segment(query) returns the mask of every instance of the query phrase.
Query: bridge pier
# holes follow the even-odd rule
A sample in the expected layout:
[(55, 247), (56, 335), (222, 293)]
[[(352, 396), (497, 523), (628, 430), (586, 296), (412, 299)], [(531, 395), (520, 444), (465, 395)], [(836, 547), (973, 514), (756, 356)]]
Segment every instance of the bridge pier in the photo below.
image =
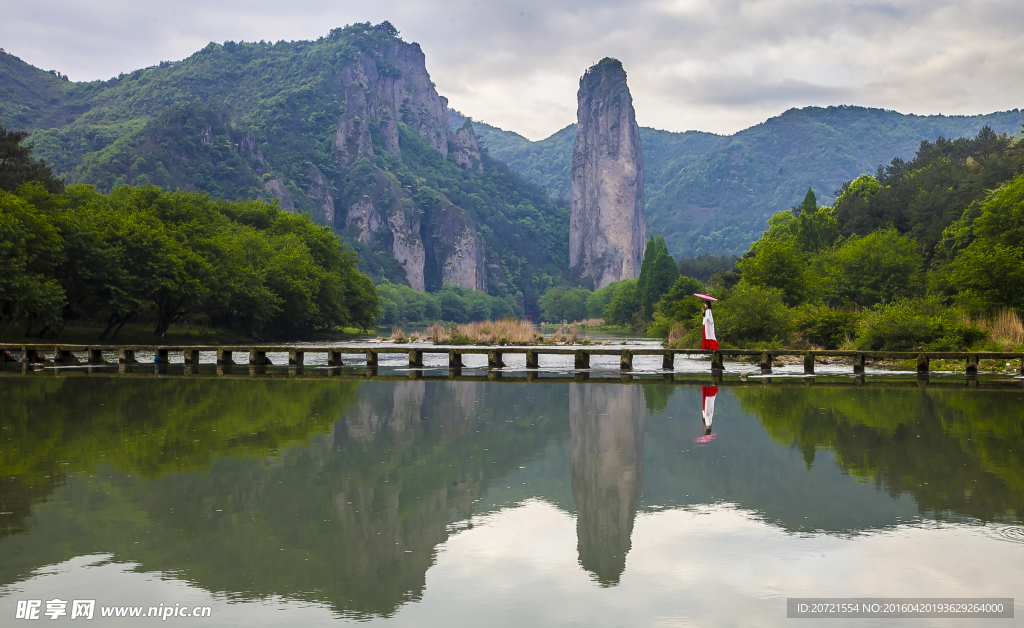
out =
[(633, 371), (633, 353), (627, 350), (622, 350), (620, 357), (620, 370), (625, 371)]
[[(272, 365), (272, 363), (266, 356), (266, 352), (261, 350), (254, 349), (250, 349), (249, 356), (249, 366), (261, 366)], [(250, 369), (251, 373), (252, 369)]]
[(184, 364), (187, 366), (199, 365), (199, 350), (189, 347), (183, 350), (183, 354)]
[(460, 369), (464, 367), (463, 357), (461, 353), (451, 350), (448, 355), (449, 369)]
[(87, 351), (88, 359), (88, 363), (93, 364), (102, 364), (106, 363), (102, 353), (102, 349), (94, 348), (90, 347)]
[(965, 371), (968, 376), (976, 375), (978, 370), (978, 356), (974, 355), (968, 354), (966, 361), (966, 367)]
[(53, 360), (54, 364), (79, 364), (78, 360), (71, 351), (65, 350), (60, 347), (56, 347), (54, 351)]
[(289, 354), (288, 363), (290, 367), (298, 367), (304, 365), (304, 351), (295, 348), (289, 349)]
[(574, 369), (590, 369), (590, 354), (581, 350), (576, 350), (574, 356)]
[(528, 350), (526, 353), (526, 369), (539, 369), (539, 353), (536, 351)]
[(809, 352), (804, 355), (803, 363), (804, 369), (804, 374), (814, 374), (815, 364), (814, 357), (812, 353)]
[(663, 359), (662, 370), (674, 370), (674, 361), (675, 355), (672, 351), (668, 351), (663, 354)]
[(720, 371), (724, 370), (724, 363), (723, 354), (719, 351), (713, 351), (711, 355), (711, 367), (712, 371)]
[(39, 355), (37, 350), (22, 346), (22, 362), (33, 364), (45, 362), (45, 358)]
[(917, 357), (917, 372), (926, 374), (929, 372), (930, 360), (928, 356), (924, 353), (920, 353)]
[(217, 353), (217, 358), (216, 363), (219, 365), (234, 365), (233, 357), (233, 353), (230, 349), (218, 348)]
[(408, 355), (409, 361), (409, 367), (414, 368), (423, 368), (423, 351), (421, 350), (414, 349), (409, 351)]
[(503, 368), (506, 366), (503, 360), (503, 352), (499, 351), (491, 350), (488, 353), (488, 369), (494, 369)]
[(165, 348), (159, 347), (154, 351), (154, 364), (167, 364), (169, 360), (169, 350)]
[[(378, 353), (374, 351), (368, 350), (365, 352), (366, 364), (367, 368), (377, 368), (379, 363), (378, 358)], [(376, 375), (376, 373), (373, 374)]]
[(135, 351), (132, 349), (120, 348), (118, 352), (118, 360), (119, 364), (136, 364)]
[(773, 356), (767, 352), (763, 352), (760, 359), (759, 366), (762, 373), (772, 373), (772, 360)]
[(340, 367), (343, 365), (342, 356), (342, 352), (335, 350), (329, 350), (327, 354), (328, 367)]
[(865, 367), (865, 357), (863, 353), (859, 353), (854, 356), (853, 361), (853, 372), (856, 373), (863, 374)]

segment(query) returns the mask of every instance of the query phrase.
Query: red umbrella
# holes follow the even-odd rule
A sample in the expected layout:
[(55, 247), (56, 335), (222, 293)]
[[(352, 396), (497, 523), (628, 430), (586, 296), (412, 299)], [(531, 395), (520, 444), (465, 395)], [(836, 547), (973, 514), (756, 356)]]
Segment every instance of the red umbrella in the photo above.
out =
[(693, 295), (703, 299), (711, 301), (717, 301), (719, 300), (706, 294), (693, 293), (695, 294)]

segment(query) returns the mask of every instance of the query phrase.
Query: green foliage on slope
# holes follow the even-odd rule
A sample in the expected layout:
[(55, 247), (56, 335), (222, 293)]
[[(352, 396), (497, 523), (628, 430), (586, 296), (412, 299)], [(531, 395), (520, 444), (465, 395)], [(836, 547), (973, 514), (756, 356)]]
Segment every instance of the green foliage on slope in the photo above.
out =
[(24, 335), (57, 336), (70, 320), (104, 321), (107, 326), (99, 338), (115, 335), (126, 322), (143, 317), (154, 322), (154, 335), (163, 335), (175, 321), (201, 319), (218, 326), (233, 327), (249, 335), (296, 336), (335, 326), (371, 326), (378, 312), (378, 295), (368, 278), (357, 271), (353, 254), (327, 229), (261, 201), (214, 201), (206, 193), (166, 192), (154, 186), (136, 187), (120, 186), (107, 196), (90, 186), (74, 185), (59, 193), (51, 193), (36, 181), (20, 186), (14, 194), (0, 189), (0, 320), (5, 332), (18, 323), (25, 325)]
[[(809, 185), (823, 204), (833, 203), (833, 190), (893, 158), (910, 159), (923, 139), (974, 137), (987, 124), (997, 133), (1019, 133), (1024, 112), (1016, 110), (976, 116), (918, 116), (871, 108), (843, 106), (839, 107), (793, 109), (753, 127), (725, 137), (699, 132), (673, 133), (646, 128), (640, 130), (645, 169), (645, 190), (649, 232), (664, 234), (671, 253), (677, 258), (713, 254), (741, 255), (761, 234), (771, 214), (800, 203)], [(497, 157), (531, 181), (546, 188), (555, 197), (568, 192), (574, 124), (541, 141), (531, 142), (513, 133), (476, 123), (484, 145)], [(461, 123), (462, 117), (453, 113), (452, 120)]]
[[(283, 209), (309, 213), (314, 222), (344, 230), (347, 202), (371, 176), (378, 177), (379, 193), (389, 187), (395, 197), (409, 193), (410, 211), (419, 215), (425, 244), (437, 224), (464, 211), (486, 244), (488, 291), (499, 298), (511, 294), (521, 306), (535, 304), (536, 295), (564, 277), (567, 264), (568, 212), (498, 161), (484, 155), (482, 172), (465, 170), (433, 149), (418, 133), (398, 121), (402, 154), (399, 159), (384, 152), (379, 130), (373, 127), (374, 157), (366, 168), (351, 173), (340, 169), (331, 143), (346, 99), (345, 71), (356, 61), (369, 58), (379, 77), (397, 77), (402, 71), (380, 51), (397, 41), (394, 27), (353, 24), (314, 41), (211, 44), (183, 61), (141, 69), (104, 82), (74, 83), (32, 67), (11, 55), (0, 55), (0, 122), (31, 130), (36, 152), (71, 183), (92, 183), (105, 193), (120, 185), (156, 185), (169, 190), (201, 191), (231, 200), (280, 198)], [(371, 244), (347, 241), (360, 255), (360, 269), (378, 280), (406, 281), (403, 267), (393, 257), (387, 238), (378, 238)], [(428, 290), (441, 288), (440, 265), (430, 258), (425, 269)], [(333, 214), (323, 206), (330, 195), (338, 210)], [(427, 245), (428, 258), (435, 252)]]

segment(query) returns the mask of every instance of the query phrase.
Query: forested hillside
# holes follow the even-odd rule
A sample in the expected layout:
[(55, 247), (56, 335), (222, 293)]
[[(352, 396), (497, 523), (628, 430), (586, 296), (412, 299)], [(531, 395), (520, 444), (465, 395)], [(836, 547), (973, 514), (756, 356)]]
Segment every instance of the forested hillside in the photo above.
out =
[[(963, 349), (970, 346), (999, 352), (1024, 348), (1024, 330), (1019, 313), (1024, 306), (1024, 141), (1014, 141), (985, 126), (975, 137), (922, 143), (912, 161), (896, 158), (874, 175), (863, 175), (842, 185), (839, 197), (833, 206), (819, 206), (810, 191), (801, 206), (772, 215), (768, 228), (738, 263), (735, 270), (711, 279), (710, 292), (721, 300), (714, 308), (721, 339), (730, 344), (760, 347), (804, 345), (828, 348), (897, 349)], [(662, 298), (650, 330), (665, 336), (673, 328), (677, 346), (700, 343), (700, 320), (691, 296), (695, 280), (684, 277)]]
[(336, 29), (316, 41), (211, 44), (181, 62), (166, 62), (105, 81), (78, 83), (31, 66), (9, 53), (0, 53), (0, 125), (29, 131), (35, 157), (43, 158), (68, 184), (89, 183), (106, 193), (121, 185), (155, 184), (167, 190), (201, 191), (230, 200), (277, 199), (285, 211), (308, 212), (314, 223), (329, 226), (359, 254), (360, 269), (375, 279), (435, 290), (446, 284), (486, 291), (497, 297), (511, 296), (519, 306), (530, 306), (537, 292), (567, 277), (568, 209), (551, 202), (542, 191), (494, 159), (479, 153), (472, 126), (449, 132), (444, 99), (433, 89), (419, 45), (404, 42), (387, 22), (378, 25), (358, 24)]
[[(894, 157), (910, 159), (925, 139), (972, 137), (987, 125), (997, 133), (1020, 134), (1024, 113), (1018, 110), (975, 116), (916, 116), (878, 109), (846, 106), (794, 109), (729, 137), (697, 132), (673, 133), (640, 127), (645, 166), (648, 231), (665, 236), (670, 252), (678, 258), (708, 254), (742, 254), (767, 226), (768, 216), (799, 203), (810, 185), (820, 201), (830, 204), (842, 183), (874, 170)], [(568, 191), (575, 124), (535, 143), (515, 134), (475, 121), (482, 145), (494, 156), (557, 198)], [(451, 112), (452, 124), (461, 124), (464, 116)]]

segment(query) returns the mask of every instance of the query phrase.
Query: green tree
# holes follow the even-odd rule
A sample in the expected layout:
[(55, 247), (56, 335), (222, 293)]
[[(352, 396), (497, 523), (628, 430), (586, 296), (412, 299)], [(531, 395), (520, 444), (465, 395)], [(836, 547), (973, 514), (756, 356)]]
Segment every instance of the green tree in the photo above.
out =
[(635, 327), (642, 323), (639, 310), (639, 301), (637, 293), (637, 280), (628, 279), (617, 282), (618, 285), (605, 311), (604, 316), (606, 322), (612, 325)]
[(559, 287), (555, 287), (546, 292), (538, 301), (541, 312), (542, 319), (549, 322), (572, 321), (578, 321), (587, 318), (588, 311), (587, 302), (592, 293), (584, 288), (574, 288), (568, 289)]
[(692, 277), (680, 276), (660, 299), (657, 306), (657, 311), (670, 319), (681, 322), (690, 320), (700, 313), (700, 300), (694, 294), (706, 292), (704, 284)]
[(898, 297), (912, 297), (921, 294), (924, 288), (923, 260), (916, 243), (912, 238), (900, 235), (894, 228), (873, 232), (864, 237), (852, 236), (837, 249), (823, 254), (818, 258), (816, 264), (821, 277), (821, 291), (825, 299), (832, 304), (851, 303), (864, 306), (891, 301)]
[(649, 240), (646, 248), (636, 289), (641, 315), (645, 321), (650, 321), (653, 317), (655, 305), (664, 293), (668, 291), (679, 276), (679, 271), (675, 261), (669, 254), (664, 237), (660, 235), (656, 238), (652, 236)]
[(780, 290), (786, 303), (792, 305), (799, 303), (808, 295), (808, 266), (795, 239), (788, 238), (784, 240), (762, 239), (755, 255), (741, 260), (737, 265), (742, 274), (741, 282), (753, 286)]
[(817, 199), (811, 186), (808, 186), (808, 188), (804, 198), (799, 208), (799, 213), (801, 215), (805, 212), (815, 212), (817, 208)]
[(981, 214), (973, 223), (972, 229), (976, 239), (957, 256), (950, 266), (950, 281), (958, 291), (960, 300), (966, 304), (985, 309), (1004, 307), (1024, 308), (1024, 175), (1020, 175), (994, 192), (982, 207)]
[(785, 294), (781, 289), (741, 282), (739, 286), (715, 307), (716, 333), (720, 342), (726, 342), (734, 344), (745, 343), (768, 343), (782, 345), (788, 341), (792, 330), (793, 314), (786, 306)]
[(36, 160), (31, 157), (33, 145), (24, 141), (28, 136), (28, 132), (11, 130), (0, 124), (0, 190), (12, 192), (25, 183), (36, 182), (42, 185), (46, 190), (56, 193), (61, 192), (64, 186), (63, 182), (55, 177), (52, 171), (43, 160)]

